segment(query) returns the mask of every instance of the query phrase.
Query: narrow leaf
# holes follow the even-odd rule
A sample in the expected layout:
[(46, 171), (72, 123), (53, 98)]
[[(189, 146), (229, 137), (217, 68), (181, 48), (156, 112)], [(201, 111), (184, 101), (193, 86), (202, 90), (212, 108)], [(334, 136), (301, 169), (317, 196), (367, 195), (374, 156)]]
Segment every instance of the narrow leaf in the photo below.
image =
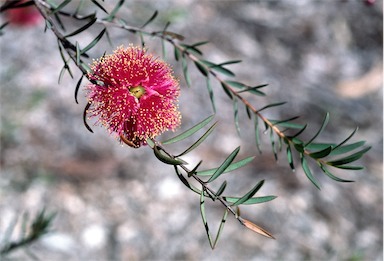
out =
[[(242, 203), (242, 205), (248, 205), (264, 203), (275, 199), (276, 198), (278, 197), (274, 196), (263, 196), (261, 197), (254, 197), (247, 200)], [(226, 201), (230, 203), (234, 203), (240, 199), (237, 197), (223, 197)]]
[(196, 174), (197, 170), (202, 163), (204, 161), (200, 160), (198, 164), (189, 172), (188, 173), (188, 177), (190, 177), (195, 174)]
[(213, 249), (213, 241), (210, 234), (208, 223), (206, 218), (205, 209), (205, 204), (204, 191), (202, 188), (200, 196), (200, 211), (203, 222), (206, 232), (211, 248)]
[(214, 93), (211, 85), (210, 78), (208, 77), (206, 77), (206, 82), (208, 91), (212, 106), (214, 113), (216, 113), (216, 109), (214, 97)]
[(214, 115), (211, 115), (202, 121), (192, 127), (191, 128), (176, 136), (161, 143), (164, 144), (171, 144), (185, 139), (189, 137), (201, 129), (205, 126), (210, 122), (211, 122), (214, 117)]
[(241, 60), (231, 60), (233, 61), (229, 61), (218, 64), (218, 66), (222, 66), (227, 65), (240, 63), (243, 61)]
[(217, 197), (221, 196), (221, 195), (224, 191), (227, 185), (227, 181), (224, 181), (217, 191), (215, 195)]
[(361, 141), (347, 145), (341, 146), (337, 146), (334, 148), (330, 154), (332, 156), (343, 154), (347, 153), (364, 145), (365, 143), (365, 141)]
[(259, 234), (272, 239), (276, 239), (272, 236), (272, 234), (248, 220), (244, 219), (240, 219), (242, 220), (240, 221), (244, 226), (253, 231)]
[(58, 7), (53, 10), (51, 14), (55, 14), (59, 11), (69, 3), (73, 0), (66, 0), (62, 2)]
[(315, 159), (318, 159), (323, 158), (327, 156), (331, 153), (332, 149), (332, 146), (330, 146), (322, 150), (315, 152), (309, 154), (309, 156)]
[(286, 149), (287, 157), (288, 162), (292, 170), (292, 171), (296, 171), (295, 170), (293, 159), (292, 151), (290, 145), (288, 144)]
[(184, 78), (188, 87), (191, 87), (191, 82), (190, 77), (188, 71), (188, 62), (185, 56), (186, 55), (183, 55), (181, 60), (182, 62), (182, 66)]
[(106, 20), (108, 21), (112, 21), (115, 17), (117, 13), (120, 9), (122, 5), (123, 5), (125, 0), (120, 0), (115, 7), (111, 12)]
[(333, 167), (341, 169), (352, 170), (361, 170), (365, 168), (363, 166), (359, 166), (345, 165), (333, 165)]
[(358, 129), (358, 127), (356, 127), (352, 133), (343, 141), (336, 146), (335, 145), (334, 150), (346, 143), (348, 140), (352, 138), (357, 131)]
[(178, 166), (174, 165), (175, 171), (179, 178), (186, 187), (187, 187), (194, 192), (198, 194), (202, 193), (201, 192), (201, 191), (194, 186), (190, 184), (187, 180), (180, 172), (178, 168)]
[(198, 69), (204, 76), (208, 76), (208, 71), (200, 62), (196, 61), (194, 61), (194, 63)]
[(258, 110), (257, 111), (257, 112), (261, 112), (263, 110), (273, 107), (280, 106), (286, 104), (286, 102), (277, 102), (279, 103), (275, 103), (267, 105), (263, 107)]
[(330, 161), (326, 163), (333, 166), (341, 165), (344, 165), (355, 161), (361, 158), (367, 151), (371, 149), (371, 147), (367, 147), (349, 156), (345, 157), (341, 159)]
[(91, 0), (92, 2), (107, 14), (108, 14), (107, 10), (95, 0)]
[(181, 160), (173, 158), (169, 156), (162, 153), (158, 146), (156, 146), (153, 148), (155, 156), (161, 161), (164, 163), (172, 165), (180, 165), (185, 164), (185, 162)]
[(259, 120), (257, 116), (256, 116), (254, 120), (255, 137), (256, 143), (257, 148), (260, 154), (262, 153), (261, 148), (261, 144), (259, 128)]
[(82, 54), (85, 53), (96, 45), (103, 36), (106, 31), (106, 27), (105, 29), (103, 29), (95, 39), (89, 44), (84, 48), (81, 51)]
[(338, 182), (354, 182), (353, 180), (349, 180), (338, 178), (340, 177), (335, 176), (322, 164), (320, 164), (320, 167), (325, 174), (332, 179)]
[(224, 91), (232, 101), (233, 97), (233, 96), (231, 92), (228, 88), (225, 82), (223, 82), (221, 83), (223, 90), (224, 88)]
[(320, 186), (318, 182), (313, 175), (309, 167), (306, 159), (304, 155), (301, 155), (301, 163), (304, 171), (309, 180), (320, 190)]
[(297, 137), (302, 133), (303, 133), (307, 126), (308, 126), (306, 123), (297, 133), (291, 136), (288, 137), (291, 139), (293, 139)]
[(234, 115), (234, 119), (236, 130), (239, 136), (240, 136), (239, 118), (238, 111), (238, 100), (239, 99), (235, 98), (233, 100), (233, 107)]
[(212, 132), (213, 131), (217, 124), (217, 122), (215, 122), (201, 137), (186, 150), (177, 156), (178, 157), (179, 157), (188, 153), (200, 145)]
[(93, 131), (90, 127), (86, 121), (87, 110), (90, 108), (91, 104), (89, 101), (85, 107), (84, 111), (83, 112), (83, 122), (86, 128), (92, 133), (93, 133)]
[(237, 147), (225, 160), (215, 172), (209, 179), (207, 182), (208, 183), (212, 182), (213, 181), (217, 178), (222, 174), (223, 174), (225, 170), (233, 161), (237, 155), (240, 149), (240, 147)]
[(250, 87), (240, 82), (234, 81), (228, 81), (230, 80), (224, 82), (232, 87), (237, 88), (246, 88)]
[(316, 134), (305, 144), (305, 147), (312, 143), (317, 137), (324, 129), (328, 123), (329, 119), (329, 113), (327, 112), (325, 117), (324, 118), (324, 119), (320, 128)]
[(76, 103), (78, 104), (78, 98), (77, 100), (78, 93), (82, 80), (84, 76), (83, 74), (77, 83), (75, 90), (74, 96), (75, 98)]
[(213, 245), (212, 249), (214, 249), (216, 247), (219, 237), (220, 236), (225, 224), (228, 213), (228, 209), (225, 209), (224, 214), (221, 220), (219, 228), (214, 242)]
[(97, 20), (96, 16), (95, 18), (91, 19), (91, 21), (80, 28), (69, 34), (65, 36), (65, 38), (73, 36), (82, 32), (94, 24)]
[[(236, 162), (235, 163), (231, 163), (224, 171), (223, 173), (227, 173), (233, 171), (246, 165), (252, 161), (252, 160), (256, 157), (252, 156)], [(214, 168), (212, 169), (201, 171), (196, 172), (196, 175), (201, 176), (212, 176), (217, 170), (217, 168)]]
[(80, 55), (81, 53), (79, 44), (76, 40), (76, 65), (80, 65)]
[(303, 128), (303, 125), (295, 123), (290, 122), (293, 121), (299, 118), (299, 116), (296, 116), (291, 118), (283, 120), (269, 120), (272, 124), (278, 126), (282, 127), (295, 129), (299, 129)]
[(149, 19), (148, 21), (143, 24), (140, 28), (143, 28), (153, 21), (157, 16), (158, 14), (158, 12), (157, 9)]
[(236, 206), (241, 205), (243, 203), (252, 198), (263, 185), (264, 184), (264, 180), (262, 180), (248, 192), (243, 196), (240, 198), (235, 202), (231, 205)]

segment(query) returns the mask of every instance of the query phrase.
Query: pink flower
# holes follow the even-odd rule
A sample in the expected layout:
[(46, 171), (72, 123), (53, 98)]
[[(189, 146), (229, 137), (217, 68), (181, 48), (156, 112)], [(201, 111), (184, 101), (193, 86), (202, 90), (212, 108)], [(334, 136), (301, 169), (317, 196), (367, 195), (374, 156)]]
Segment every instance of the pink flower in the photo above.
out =
[(89, 75), (90, 78), (98, 83), (87, 85), (88, 92), (88, 101), (92, 104), (87, 112), (90, 116), (99, 118), (96, 124), (100, 123), (106, 127), (111, 133), (115, 133), (120, 140), (133, 147), (138, 147), (146, 143), (147, 138), (153, 138), (170, 129), (174, 130), (180, 125), (181, 117), (177, 104), (180, 88), (177, 80), (173, 77), (171, 68), (165, 62), (155, 58), (139, 47), (130, 46), (126, 49), (121, 46), (110, 55), (107, 55), (94, 62), (91, 67), (92, 71)]
[[(43, 19), (43, 18), (35, 6), (28, 6), (26, 7), (10, 9), (6, 11), (6, 15), (10, 23), (17, 26), (33, 26), (39, 24)], [(21, 1), (20, 4), (27, 2), (25, 1)]]

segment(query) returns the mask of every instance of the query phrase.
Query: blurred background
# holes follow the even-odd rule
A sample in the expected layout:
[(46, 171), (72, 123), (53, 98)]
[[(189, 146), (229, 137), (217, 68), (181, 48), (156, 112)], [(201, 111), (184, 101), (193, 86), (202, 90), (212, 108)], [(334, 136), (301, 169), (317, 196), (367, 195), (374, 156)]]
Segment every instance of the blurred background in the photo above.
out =
[[(93, 135), (83, 126), (82, 115), (86, 101), (84, 91), (79, 91), (79, 104), (74, 103), (74, 89), (81, 74), (73, 66), (74, 80), (66, 73), (58, 85), (58, 76), (63, 65), (54, 35), (50, 31), (44, 32), (44, 21), (28, 26), (9, 24), (0, 38), (1, 132), (0, 221), (0, 237), (12, 221), (27, 210), (32, 216), (45, 207), (47, 211), (57, 213), (51, 233), (29, 248), (34, 258), (20, 249), (8, 257), (21, 260), (128, 260), (383, 260), (383, 188), (383, 145), (382, 113), (383, 57), (383, 5), (382, 1), (337, 0), (227, 1), (162, 0), (158, 1), (127, 1), (118, 14), (134, 26), (141, 26), (157, 9), (160, 15), (147, 29), (153, 31), (161, 31), (168, 20), (172, 23), (168, 30), (185, 35), (184, 42), (190, 44), (207, 40), (211, 43), (201, 48), (206, 59), (217, 63), (240, 59), (242, 63), (228, 67), (236, 73), (237, 80), (252, 85), (268, 83), (267, 97), (246, 96), (258, 108), (272, 102), (287, 101), (287, 105), (264, 112), (269, 118), (284, 119), (300, 115), (299, 123), (310, 123), (303, 137), (310, 138), (316, 132), (327, 110), (331, 116), (329, 125), (319, 140), (326, 142), (341, 142), (359, 125), (359, 130), (352, 141), (366, 140), (373, 148), (358, 162), (366, 167), (364, 171), (336, 172), (341, 178), (354, 179), (355, 183), (338, 183), (328, 178), (316, 168), (312, 168), (322, 187), (320, 192), (310, 183), (297, 163), (297, 172), (291, 172), (283, 151), (276, 163), (268, 141), (268, 135), (263, 136), (263, 153), (259, 154), (255, 145), (253, 126), (242, 107), (240, 117), (241, 137), (237, 135), (233, 119), (232, 105), (218, 84), (212, 82), (216, 99), (218, 127), (206, 143), (184, 158), (193, 165), (203, 158), (203, 168), (217, 167), (234, 148), (241, 146), (240, 158), (256, 155), (255, 160), (246, 167), (224, 177), (228, 182), (228, 192), (241, 196), (263, 178), (266, 182), (258, 195), (277, 195), (277, 199), (271, 202), (242, 208), (242, 215), (271, 232), (277, 240), (267, 239), (244, 228), (233, 217), (229, 217), (216, 249), (211, 251), (199, 212), (199, 196), (184, 187), (175, 174), (173, 168), (158, 162), (149, 148), (132, 149), (121, 145), (101, 127), (93, 126)], [(166, 59), (172, 66), (181, 86), (180, 108), (183, 116), (182, 130), (192, 126), (213, 113), (204, 77), (190, 64), (192, 88), (186, 87), (180, 64), (174, 61), (172, 48), (168, 46)], [(117, 45), (140, 44), (139, 37), (122, 30), (110, 28), (112, 47), (105, 38), (90, 53), (94, 59), (112, 51)], [(208, 204), (207, 209), (212, 231), (216, 231), (223, 211), (222, 205)], [(84, 46), (95, 38), (102, 27), (93, 25), (88, 31), (72, 38)], [(145, 38), (149, 51), (161, 56), (161, 45), (158, 39)], [(176, 153), (189, 146), (190, 140), (169, 148)], [(70, 32), (80, 26), (70, 20), (63, 20)], [(107, 0), (102, 4), (111, 11), (118, 1)], [(83, 8), (89, 13), (96, 8), (86, 0)], [(66, 10), (74, 10), (78, 1), (73, 1)], [(13, 237), (22, 229), (18, 224)]]

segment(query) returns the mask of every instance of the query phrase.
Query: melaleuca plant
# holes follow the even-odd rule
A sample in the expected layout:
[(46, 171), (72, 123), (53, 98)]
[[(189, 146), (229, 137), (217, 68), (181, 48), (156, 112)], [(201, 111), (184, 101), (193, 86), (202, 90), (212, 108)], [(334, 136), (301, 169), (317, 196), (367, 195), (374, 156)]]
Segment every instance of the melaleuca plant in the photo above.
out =
[[(255, 196), (262, 187), (265, 180), (260, 180), (249, 191), (241, 192), (236, 196), (226, 194), (227, 181), (222, 182), (218, 189), (213, 189), (212, 184), (223, 174), (239, 169), (254, 160), (254, 156), (238, 160), (239, 147), (233, 150), (220, 165), (212, 169), (205, 169), (203, 159), (195, 166), (190, 167), (183, 157), (200, 146), (213, 132), (218, 123), (213, 121), (217, 110), (214, 92), (224, 91), (233, 108), (233, 117), (236, 130), (240, 135), (239, 120), (239, 109), (245, 109), (250, 125), (254, 130), (255, 152), (261, 152), (261, 133), (267, 133), (275, 159), (281, 153), (286, 153), (287, 165), (294, 171), (296, 165), (300, 164), (306, 176), (315, 187), (320, 189), (319, 180), (314, 176), (314, 171), (323, 173), (337, 182), (352, 182), (335, 176), (333, 169), (342, 169), (347, 171), (364, 169), (353, 163), (362, 157), (370, 148), (364, 141), (350, 142), (358, 128), (343, 140), (332, 143), (326, 143), (318, 141), (330, 118), (327, 112), (319, 129), (308, 139), (303, 139), (302, 135), (306, 130), (307, 124), (297, 123), (297, 115), (286, 119), (270, 119), (264, 112), (281, 107), (285, 102), (272, 103), (261, 107), (255, 102), (254, 96), (264, 97), (267, 84), (245, 84), (228, 68), (232, 65), (241, 63), (240, 59), (216, 63), (206, 59), (201, 48), (210, 43), (207, 41), (186, 43), (184, 36), (177, 32), (170, 31), (170, 23), (166, 23), (162, 28), (152, 28), (151, 24), (159, 14), (156, 10), (141, 26), (132, 26), (133, 22), (127, 18), (119, 16), (119, 10), (124, 7), (124, 0), (118, 1), (112, 10), (107, 10), (99, 0), (91, 0), (98, 12), (86, 14), (83, 7), (84, 1), (79, 1), (75, 12), (68, 12), (65, 7), (72, 1), (35, 0), (33, 1), (8, 1), (0, 8), (1, 12), (34, 5), (45, 20), (45, 30), (55, 35), (63, 64), (59, 77), (59, 82), (64, 73), (68, 73), (73, 78), (72, 70), (77, 69), (83, 73), (74, 88), (74, 102), (78, 103), (78, 93), (83, 88), (87, 98), (83, 115), (85, 127), (92, 133), (92, 127), (86, 122), (90, 118), (96, 119), (96, 125), (102, 125), (116, 138), (117, 142), (136, 148), (153, 150), (155, 158), (167, 165), (171, 165), (180, 181), (189, 189), (198, 195), (201, 215), (211, 248), (215, 247), (222, 231), (228, 214), (233, 215), (242, 225), (255, 232), (269, 238), (274, 238), (271, 233), (241, 216), (240, 206), (264, 203), (274, 200), (277, 196)], [(201, 88), (207, 88), (212, 107), (207, 109), (207, 115), (187, 130), (182, 123), (182, 116), (178, 108), (178, 95), (187, 87), (197, 91)], [(133, 46), (130, 42), (123, 46), (116, 46), (113, 54), (106, 53), (101, 57), (91, 57), (89, 50), (97, 48), (100, 41), (110, 40), (110, 28), (117, 28), (135, 36), (141, 41), (141, 46)], [(223, 215), (216, 235), (211, 234), (205, 212), (206, 200), (212, 200), (223, 207)], [(168, 145), (179, 142), (196, 134), (199, 130), (204, 130), (203, 135), (196, 137), (194, 142), (177, 153), (169, 149)], [(88, 44), (82, 45), (75, 39), (83, 32), (96, 25), (100, 30)], [(160, 55), (147, 50), (146, 41), (154, 38), (159, 39), (164, 60), (156, 57)], [(206, 86), (197, 86), (192, 83), (189, 72), (191, 66), (195, 66), (205, 80)], [(182, 72), (184, 80), (180, 83), (165, 60), (167, 57), (176, 61)], [(172, 138), (165, 140), (159, 136), (165, 131), (173, 130), (180, 126), (180, 130)], [(83, 24), (76, 29), (68, 32), (64, 21), (72, 20)], [(219, 90), (214, 90), (212, 84), (215, 80), (221, 86)], [(173, 51), (171, 55), (166, 54), (169, 46)], [(1, 26), (2, 31), (7, 24)]]

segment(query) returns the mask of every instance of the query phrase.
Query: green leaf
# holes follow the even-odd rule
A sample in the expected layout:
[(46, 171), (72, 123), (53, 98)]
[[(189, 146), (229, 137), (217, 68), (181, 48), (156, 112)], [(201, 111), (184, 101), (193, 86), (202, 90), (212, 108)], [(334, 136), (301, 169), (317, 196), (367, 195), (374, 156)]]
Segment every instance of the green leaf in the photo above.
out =
[[(246, 165), (252, 161), (255, 157), (253, 155), (252, 157), (248, 157), (244, 159), (231, 164), (225, 169), (223, 173), (227, 173), (233, 171)], [(200, 171), (196, 172), (196, 175), (201, 176), (212, 176), (217, 170), (217, 168), (212, 168), (214, 169), (203, 170), (205, 171)]]
[(212, 132), (216, 126), (217, 124), (217, 122), (215, 122), (200, 138), (187, 149), (176, 157), (179, 157), (188, 153), (200, 145)]
[(87, 110), (90, 108), (91, 104), (92, 103), (88, 102), (83, 112), (83, 122), (86, 128), (92, 133), (93, 133), (93, 131), (90, 127), (86, 121)]
[(75, 98), (76, 103), (78, 104), (78, 98), (77, 100), (78, 93), (82, 80), (84, 76), (83, 74), (77, 83), (75, 90), (74, 96)]
[(333, 175), (323, 164), (319, 164), (320, 166), (320, 167), (325, 174), (332, 179), (338, 182), (355, 182), (352, 180), (348, 180), (342, 179), (338, 177)]
[(257, 116), (256, 116), (254, 120), (255, 137), (256, 143), (257, 148), (260, 154), (262, 153), (261, 148), (261, 143), (259, 129), (259, 120)]
[(317, 151), (325, 149), (329, 147), (333, 147), (332, 148), (336, 146), (336, 144), (330, 143), (312, 143), (305, 147), (306, 150), (313, 151)]
[[(260, 197), (254, 197), (247, 200), (242, 203), (242, 205), (246, 205), (257, 204), (264, 203), (276, 199), (274, 198), (278, 198), (275, 196), (264, 196)], [(234, 203), (240, 199), (237, 197), (223, 197), (226, 201), (230, 203)]]
[(315, 186), (316, 187), (320, 190), (320, 186), (318, 182), (313, 175), (309, 167), (306, 159), (304, 155), (302, 153), (301, 156), (301, 161), (302, 167), (305, 173), (308, 178)]
[(214, 97), (214, 93), (211, 85), (210, 78), (208, 77), (206, 77), (207, 89), (208, 89), (209, 95), (211, 102), (214, 113), (216, 113), (216, 109)]
[(182, 62), (182, 67), (185, 80), (188, 87), (191, 87), (191, 82), (190, 77), (188, 71), (188, 62), (185, 56), (186, 55), (183, 55), (181, 60)]
[(269, 120), (272, 124), (278, 126), (286, 128), (299, 129), (303, 128), (303, 125), (295, 123), (290, 122), (299, 118), (299, 116), (296, 116), (291, 118), (283, 120)]
[(227, 185), (227, 181), (224, 181), (215, 194), (216, 197), (222, 196), (221, 195), (224, 191)]
[(158, 11), (156, 10), (152, 15), (140, 28), (143, 28), (153, 21), (157, 16), (158, 15)]
[(233, 97), (233, 96), (231, 92), (228, 88), (225, 82), (221, 82), (222, 87), (224, 90), (224, 91), (232, 101)]
[(226, 224), (226, 220), (228, 213), (228, 209), (225, 209), (223, 216), (221, 220), (219, 228), (212, 248), (213, 250), (216, 247), (219, 237), (220, 236), (222, 231), (224, 227), (225, 222)]
[(322, 150), (310, 153), (309, 156), (315, 159), (318, 159), (323, 158), (327, 156), (331, 153), (332, 149), (332, 146), (330, 146)]
[(94, 24), (97, 20), (96, 16), (95, 18), (92, 18), (91, 21), (80, 28), (69, 34), (64, 37), (67, 38), (73, 36), (82, 32)]
[(198, 194), (199, 194), (202, 192), (194, 186), (190, 184), (187, 180), (180, 172), (177, 165), (174, 165), (175, 171), (179, 178), (186, 187), (187, 187), (194, 192)]
[(219, 65), (214, 64), (213, 66), (209, 66), (211, 69), (215, 71), (223, 74), (224, 75), (231, 77), (235, 77), (235, 74), (231, 71)]
[(223, 174), (226, 169), (233, 161), (237, 155), (240, 149), (240, 147), (237, 147), (225, 160), (215, 172), (209, 179), (207, 182), (208, 183), (212, 182), (213, 181), (218, 178), (221, 174)]
[(124, 4), (125, 0), (120, 0), (115, 7), (111, 12), (106, 20), (107, 21), (112, 21), (115, 17), (117, 13), (120, 9), (123, 4)]
[(234, 115), (234, 119), (236, 130), (239, 136), (240, 136), (239, 118), (238, 111), (238, 100), (239, 99), (235, 98), (233, 100), (233, 107)]
[(194, 63), (198, 69), (204, 76), (208, 76), (208, 70), (201, 64), (202, 63), (198, 61), (194, 61)]
[(245, 107), (247, 115), (250, 120), (252, 119), (252, 115), (251, 110), (247, 104), (245, 104)]
[(218, 64), (218, 66), (222, 66), (227, 65), (240, 63), (243, 61), (241, 60), (232, 60), (230, 61), (229, 61)]
[(257, 192), (263, 185), (264, 184), (264, 180), (262, 180), (248, 192), (247, 193), (232, 204), (233, 206), (237, 206), (242, 204), (253, 197)]
[(271, 145), (276, 162), (278, 159), (277, 151), (276, 149), (274, 136), (274, 132), (272, 128), (270, 130), (270, 139)]
[(352, 170), (361, 170), (365, 168), (363, 166), (359, 166), (345, 165), (333, 165), (333, 167), (341, 169)]
[(179, 159), (176, 159), (169, 156), (161, 152), (162, 150), (157, 146), (156, 146), (153, 148), (155, 156), (162, 162), (171, 165), (180, 165), (185, 164), (185, 162)]
[(180, 44), (183, 48), (184, 46), (184, 52), (187, 52), (185, 51), (196, 54), (197, 55), (203, 55), (203, 53), (197, 48), (195, 47), (199, 45), (192, 45)]
[(174, 57), (176, 61), (179, 61), (180, 56), (180, 52), (178, 48), (175, 46), (174, 47)]
[(208, 224), (205, 212), (205, 204), (204, 189), (202, 189), (200, 195), (200, 211), (203, 222), (206, 232), (211, 248), (213, 249), (213, 241), (211, 236), (210, 233)]
[(80, 65), (80, 58), (81, 52), (80, 47), (78, 42), (76, 40), (76, 65)]
[(303, 133), (307, 126), (308, 126), (306, 123), (297, 133), (291, 136), (287, 136), (288, 138), (293, 139), (297, 137), (302, 133)]
[(83, 49), (81, 51), (82, 54), (85, 53), (96, 45), (103, 36), (106, 31), (106, 29), (103, 29), (95, 39)]
[(277, 102), (279, 103), (275, 103), (267, 105), (263, 107), (256, 111), (259, 112), (260, 112), (266, 109), (273, 107), (280, 106), (286, 104), (286, 102)]
[(53, 10), (51, 14), (55, 14), (63, 8), (73, 0), (66, 0), (64, 1), (57, 7)]
[(337, 160), (329, 161), (328, 160), (327, 164), (333, 166), (338, 166), (347, 164), (355, 161), (361, 158), (367, 151), (371, 149), (370, 145), (369, 147), (363, 149), (353, 154), (343, 158)]
[(241, 89), (244, 88), (248, 88), (250, 87), (240, 82), (236, 81), (232, 81), (228, 80), (229, 81), (224, 81), (224, 82), (232, 87)]
[(205, 126), (210, 122), (211, 122), (214, 117), (214, 115), (211, 115), (202, 121), (192, 127), (191, 128), (176, 136), (161, 143), (164, 144), (171, 144), (185, 139), (189, 137), (201, 129)]
[(335, 145), (334, 150), (346, 143), (348, 140), (352, 138), (357, 131), (358, 129), (358, 127), (356, 127), (352, 133), (343, 141), (336, 146)]
[(353, 143), (348, 145), (340, 146), (335, 147), (330, 154), (332, 156), (343, 154), (347, 153), (364, 145), (365, 143), (365, 141), (358, 141), (360, 142)]
[(188, 173), (188, 177), (190, 177), (195, 174), (196, 174), (197, 170), (202, 163), (204, 161), (200, 160), (198, 164), (190, 171)]
[(268, 84), (264, 84), (262, 85), (261, 85), (253, 87), (248, 87), (248, 88), (237, 92), (237, 93), (248, 92), (249, 92), (256, 95), (261, 96), (266, 96), (266, 94), (265, 93), (258, 90), (258, 89), (263, 87), (268, 86)]
[(316, 134), (306, 143), (304, 147), (305, 147), (312, 143), (317, 137), (324, 129), (328, 123), (329, 119), (329, 113), (327, 112), (325, 117), (324, 118), (324, 119), (320, 128)]
[(95, 0), (91, 0), (92, 2), (107, 14), (108, 14), (107, 10)]
[(287, 157), (288, 162), (292, 170), (292, 171), (296, 171), (295, 170), (293, 159), (292, 151), (290, 145), (288, 144), (286, 149)]

